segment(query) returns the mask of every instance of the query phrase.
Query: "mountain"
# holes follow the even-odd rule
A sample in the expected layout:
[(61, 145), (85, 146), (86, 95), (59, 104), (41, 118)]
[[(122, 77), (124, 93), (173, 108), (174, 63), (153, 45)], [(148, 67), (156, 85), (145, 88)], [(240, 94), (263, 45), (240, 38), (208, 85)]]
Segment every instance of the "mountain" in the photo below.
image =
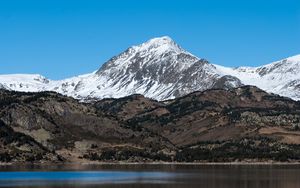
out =
[(82, 100), (87, 100), (107, 98), (116, 98), (123, 97), (134, 94), (141, 94), (147, 97), (159, 100), (164, 100), (173, 99), (177, 97), (183, 96), (194, 91), (202, 91), (213, 88), (219, 88), (228, 89), (238, 87), (244, 85), (254, 85), (269, 92), (292, 98), (296, 100), (300, 100), (300, 78), (297, 74), (300, 62), (300, 56), (293, 57), (261, 67), (249, 67), (229, 68), (209, 63), (207, 60), (198, 58), (185, 50), (168, 37), (161, 37), (152, 39), (140, 45), (130, 47), (122, 53), (110, 59), (98, 70), (92, 73), (62, 80), (56, 81), (47, 79), (40, 75), (0, 75), (0, 87), (11, 90), (36, 92), (41, 91), (53, 91)]
[[(240, 86), (241, 84), (238, 79), (221, 75), (218, 74), (215, 67), (207, 61), (196, 57), (183, 49), (168, 37), (157, 38), (152, 39), (138, 46), (134, 46), (129, 48), (124, 52), (112, 58), (107, 62), (95, 73), (75, 78), (68, 79), (59, 84), (60, 86), (54, 89), (58, 92), (78, 98), (118, 98), (138, 93), (154, 99), (161, 100), (170, 99), (184, 95), (197, 90), (205, 90), (211, 88), (216, 84), (220, 87), (227, 85)], [(222, 77), (222, 82), (217, 81)]]
[(300, 100), (300, 55), (290, 57), (270, 64), (258, 67), (250, 67), (228, 68), (216, 65), (215, 66), (220, 70), (221, 74), (228, 74), (239, 78), (243, 84), (248, 85), (254, 85), (268, 92), (273, 93), (292, 98), (296, 100)]
[(155, 161), (196, 162), (269, 161), (299, 161), (300, 151), (300, 103), (277, 95), (267, 93), (254, 86), (245, 86), (233, 89), (212, 89), (201, 92), (196, 92), (171, 100), (160, 102), (145, 97), (141, 95), (132, 95), (117, 99), (105, 99), (94, 102), (82, 103), (75, 99), (53, 92), (39, 92), (31, 93), (0, 90), (0, 162), (12, 163), (29, 162), (61, 162), (72, 163), (98, 161), (151, 162)]
[(49, 90), (49, 86), (50, 80), (49, 80), (42, 76), (37, 74), (31, 74), (33, 75), (27, 74), (12, 74), (8, 75), (0, 75), (0, 88), (3, 89), (13, 90), (17, 91), (32, 92), (37, 92), (47, 90)]
[[(104, 79), (106, 84), (98, 87), (100, 91), (107, 91), (108, 95), (111, 95), (111, 89), (113, 89), (114, 96), (120, 96), (137, 93), (159, 100), (163, 100), (181, 96), (197, 90), (205, 90), (213, 87), (216, 82), (222, 77), (217, 74), (214, 66), (204, 59), (200, 59), (189, 53), (184, 50), (168, 37), (162, 37), (153, 39), (141, 45), (132, 47), (128, 49), (123, 53), (111, 59), (103, 65), (101, 69), (95, 73), (100, 77)], [(234, 80), (229, 80), (225, 78), (223, 85), (229, 81), (236, 86), (239, 86), (239, 83), (235, 83)]]

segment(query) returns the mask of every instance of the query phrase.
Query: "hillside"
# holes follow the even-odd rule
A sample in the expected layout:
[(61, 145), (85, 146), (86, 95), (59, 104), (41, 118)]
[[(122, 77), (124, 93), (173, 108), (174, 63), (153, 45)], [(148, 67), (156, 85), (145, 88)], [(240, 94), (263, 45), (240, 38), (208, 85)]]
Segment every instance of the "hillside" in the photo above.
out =
[(300, 151), (300, 103), (277, 95), (267, 93), (253, 86), (244, 86), (234, 89), (215, 89), (195, 92), (173, 100), (159, 102), (140, 95), (134, 95), (123, 98), (102, 100), (86, 103), (52, 92), (29, 93), (0, 90), (0, 121), (1, 125), (0, 154), (0, 162), (77, 162), (100, 161), (111, 162), (115, 161), (138, 162), (164, 161), (191, 162), (218, 161), (265, 161), (269, 160), (282, 161), (299, 161)]

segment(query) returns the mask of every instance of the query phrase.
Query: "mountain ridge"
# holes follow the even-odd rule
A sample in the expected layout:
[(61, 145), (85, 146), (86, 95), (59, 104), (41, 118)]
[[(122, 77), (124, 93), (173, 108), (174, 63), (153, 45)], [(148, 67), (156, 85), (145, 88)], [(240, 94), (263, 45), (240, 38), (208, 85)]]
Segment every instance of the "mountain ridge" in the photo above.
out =
[(300, 100), (300, 78), (297, 74), (300, 70), (300, 55), (284, 59), (273, 63), (258, 67), (248, 67), (230, 68), (214, 64), (204, 59), (198, 58), (185, 50), (169, 37), (166, 36), (152, 39), (142, 44), (130, 47), (119, 55), (115, 56), (102, 65), (100, 69), (92, 73), (78, 76), (61, 80), (50, 80), (40, 75), (0, 75), (0, 83), (2, 88), (20, 91), (38, 92), (41, 91), (53, 91), (82, 100), (109, 98), (117, 98), (135, 94), (141, 94), (157, 100), (164, 100), (171, 99), (182, 96), (194, 91), (202, 91), (212, 88), (231, 88), (238, 87), (242, 85), (254, 85), (268, 92), (273, 93), (292, 98), (296, 100)]

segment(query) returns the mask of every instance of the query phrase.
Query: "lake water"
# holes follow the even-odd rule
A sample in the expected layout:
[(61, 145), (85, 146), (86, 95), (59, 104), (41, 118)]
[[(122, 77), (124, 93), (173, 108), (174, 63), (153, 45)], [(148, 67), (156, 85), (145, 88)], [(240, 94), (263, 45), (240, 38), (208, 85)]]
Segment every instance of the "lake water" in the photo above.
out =
[(62, 187), (66, 188), (71, 187), (85, 187), (90, 188), (94, 187), (107, 188), (160, 188), (164, 187), (169, 188), (257, 188), (300, 188), (300, 165), (66, 165), (62, 166), (0, 166), (0, 187)]

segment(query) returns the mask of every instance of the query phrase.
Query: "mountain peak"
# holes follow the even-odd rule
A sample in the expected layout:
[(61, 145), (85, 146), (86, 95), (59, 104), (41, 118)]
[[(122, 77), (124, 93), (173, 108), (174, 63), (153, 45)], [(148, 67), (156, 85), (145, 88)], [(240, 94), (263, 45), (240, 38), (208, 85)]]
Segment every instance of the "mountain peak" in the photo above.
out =
[(170, 44), (175, 43), (173, 39), (172, 39), (168, 36), (161, 36), (163, 37), (159, 37), (153, 38), (147, 41), (146, 43), (157, 44)]
[[(165, 66), (166, 69), (169, 66), (177, 66), (178, 69), (183, 69), (189, 66), (193, 63), (199, 60), (198, 58), (181, 48), (177, 43), (167, 36), (153, 38), (139, 45), (133, 46), (129, 48), (125, 51), (118, 55), (112, 58), (103, 65), (96, 73), (98, 76), (101, 72), (109, 70), (109, 72), (113, 71), (122, 72), (126, 69), (128, 75), (128, 71), (131, 72), (134, 70), (139, 72), (142, 68), (147, 69), (146, 73), (150, 68), (153, 72), (155, 66), (155, 69), (160, 69), (157, 67)], [(112, 69), (110, 68), (115, 67)]]
[(154, 52), (154, 51), (160, 54), (172, 51), (173, 52), (178, 53), (185, 52), (176, 42), (169, 37), (167, 36), (162, 36), (164, 37), (159, 37), (151, 39), (146, 42), (141, 44), (142, 45), (134, 46), (133, 49), (134, 49), (141, 52)]

